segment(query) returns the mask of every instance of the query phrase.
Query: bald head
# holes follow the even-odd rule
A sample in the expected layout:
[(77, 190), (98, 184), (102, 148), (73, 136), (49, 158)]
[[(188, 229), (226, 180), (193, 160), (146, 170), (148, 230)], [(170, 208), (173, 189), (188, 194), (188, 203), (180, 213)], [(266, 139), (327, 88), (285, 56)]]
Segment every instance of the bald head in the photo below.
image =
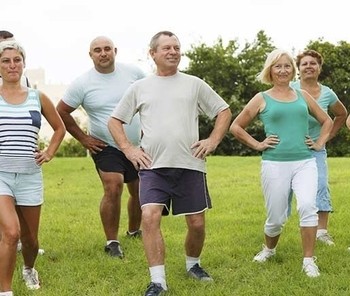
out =
[(97, 71), (101, 73), (110, 73), (114, 71), (115, 67), (115, 57), (117, 50), (113, 42), (110, 38), (103, 36), (99, 36), (91, 41), (89, 54), (92, 60)]
[(92, 52), (95, 47), (100, 47), (101, 44), (108, 45), (113, 48), (115, 48), (114, 42), (109, 38), (105, 36), (98, 36), (91, 41), (90, 46), (90, 52)]

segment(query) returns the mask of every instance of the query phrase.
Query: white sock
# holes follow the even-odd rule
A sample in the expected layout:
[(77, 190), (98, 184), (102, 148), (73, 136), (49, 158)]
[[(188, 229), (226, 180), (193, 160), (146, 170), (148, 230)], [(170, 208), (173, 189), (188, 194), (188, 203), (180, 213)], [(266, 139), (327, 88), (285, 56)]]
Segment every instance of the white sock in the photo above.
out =
[(31, 270), (34, 268), (30, 267), (23, 265), (23, 271), (33, 271)]
[(316, 236), (318, 237), (327, 233), (327, 229), (317, 229), (317, 233)]
[(198, 257), (194, 257), (186, 256), (186, 270), (188, 271), (196, 264), (200, 265), (200, 258)]
[(303, 261), (303, 265), (310, 264), (308, 263), (314, 262), (314, 261), (313, 257), (304, 257)]
[(138, 232), (140, 230), (136, 230), (131, 232), (129, 230), (126, 232), (130, 235), (132, 235)]
[(264, 248), (265, 250), (269, 251), (273, 251), (277, 248), (276, 247), (271, 249), (269, 248), (265, 245)]
[(8, 291), (4, 292), (0, 292), (0, 296), (13, 296), (13, 292), (11, 291)]
[(167, 290), (167, 286), (165, 276), (165, 266), (163, 265), (157, 265), (159, 266), (155, 266), (149, 267), (149, 270), (151, 278), (151, 282), (158, 283), (160, 283), (163, 289), (166, 290)]
[(108, 245), (112, 242), (118, 242), (119, 244), (119, 241), (117, 240), (107, 240), (106, 246), (107, 245)]

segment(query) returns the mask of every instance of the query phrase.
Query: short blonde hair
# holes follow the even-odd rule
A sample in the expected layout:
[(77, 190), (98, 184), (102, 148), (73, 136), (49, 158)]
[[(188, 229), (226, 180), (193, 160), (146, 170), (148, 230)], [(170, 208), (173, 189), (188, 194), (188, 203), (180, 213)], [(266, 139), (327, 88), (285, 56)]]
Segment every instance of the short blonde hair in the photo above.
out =
[(268, 55), (266, 60), (264, 66), (263, 70), (258, 74), (257, 78), (261, 83), (268, 84), (272, 84), (271, 68), (282, 56), (286, 56), (288, 58), (292, 65), (293, 69), (293, 80), (296, 75), (297, 71), (297, 68), (293, 57), (288, 51), (281, 49), (275, 49)]
[(14, 49), (18, 51), (22, 57), (23, 58), (23, 62), (25, 62), (26, 55), (25, 52), (24, 48), (15, 40), (6, 40), (0, 42), (0, 57), (2, 56), (3, 52), (7, 49)]

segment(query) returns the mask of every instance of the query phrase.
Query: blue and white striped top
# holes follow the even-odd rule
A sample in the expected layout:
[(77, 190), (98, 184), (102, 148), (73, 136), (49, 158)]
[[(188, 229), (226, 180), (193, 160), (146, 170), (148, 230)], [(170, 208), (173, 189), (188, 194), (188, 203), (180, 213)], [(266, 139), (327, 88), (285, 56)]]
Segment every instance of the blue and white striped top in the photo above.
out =
[(34, 89), (28, 88), (28, 95), (25, 101), (20, 104), (10, 104), (0, 95), (0, 171), (14, 173), (32, 173), (40, 171), (41, 167), (36, 164), (34, 156), (38, 143), (38, 135), (41, 125), (41, 105), (38, 91)]

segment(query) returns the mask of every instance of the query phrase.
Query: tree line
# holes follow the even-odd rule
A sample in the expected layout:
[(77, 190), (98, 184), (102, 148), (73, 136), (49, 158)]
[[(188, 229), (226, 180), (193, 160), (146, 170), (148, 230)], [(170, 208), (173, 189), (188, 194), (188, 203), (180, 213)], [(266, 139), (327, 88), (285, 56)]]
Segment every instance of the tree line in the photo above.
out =
[[(186, 55), (189, 59), (189, 65), (185, 72), (200, 77), (213, 87), (229, 104), (234, 118), (257, 92), (263, 91), (270, 87), (259, 83), (256, 79), (257, 74), (262, 70), (267, 54), (276, 48), (271, 39), (263, 31), (259, 31), (252, 43), (246, 42), (242, 48), (236, 40), (230, 40), (225, 46), (222, 39), (218, 38), (212, 47), (202, 43), (193, 45)], [(350, 105), (350, 99), (348, 95), (350, 83), (350, 62), (347, 58), (350, 54), (350, 44), (344, 41), (332, 44), (321, 38), (315, 41), (311, 41), (304, 48), (313, 49), (321, 53), (324, 58), (324, 63), (320, 77), (320, 82), (333, 89), (348, 110)], [(235, 155), (242, 156), (256, 155), (260, 154), (240, 143), (228, 133), (215, 152), (218, 155)], [(350, 133), (344, 125), (335, 138), (327, 143), (328, 156), (350, 156)], [(256, 120), (253, 124), (248, 127), (248, 132), (258, 140), (264, 140), (264, 132), (260, 121)], [(200, 125), (200, 137), (206, 137), (214, 124), (205, 118), (201, 118)], [(295, 56), (299, 53), (291, 52)]]
[[(234, 119), (248, 102), (257, 92), (263, 91), (269, 87), (260, 83), (256, 79), (257, 74), (262, 70), (266, 57), (275, 47), (271, 38), (266, 35), (264, 31), (259, 31), (252, 42), (246, 42), (242, 47), (236, 39), (224, 43), (220, 36), (211, 47), (204, 43), (194, 44), (184, 54), (189, 60), (187, 68), (183, 72), (200, 77), (210, 85), (229, 104)], [(325, 59), (319, 81), (334, 90), (349, 112), (350, 100), (348, 96), (350, 82), (350, 58), (350, 44), (344, 41), (340, 41), (335, 45), (320, 38), (315, 41), (310, 41), (304, 48), (313, 49), (321, 53)], [(228, 132), (225, 137), (214, 153), (216, 155), (225, 155), (248, 156), (259, 155), (259, 152), (252, 150), (239, 142)], [(344, 125), (339, 132), (336, 137), (327, 143), (328, 156), (350, 156), (350, 132)], [(74, 139), (69, 139), (62, 143), (56, 156), (86, 156), (86, 150)], [(264, 131), (258, 119), (248, 127), (248, 132), (258, 140), (264, 140)], [(213, 126), (213, 122), (206, 118), (200, 117), (200, 138), (207, 137)], [(296, 56), (296, 52), (291, 52)]]

